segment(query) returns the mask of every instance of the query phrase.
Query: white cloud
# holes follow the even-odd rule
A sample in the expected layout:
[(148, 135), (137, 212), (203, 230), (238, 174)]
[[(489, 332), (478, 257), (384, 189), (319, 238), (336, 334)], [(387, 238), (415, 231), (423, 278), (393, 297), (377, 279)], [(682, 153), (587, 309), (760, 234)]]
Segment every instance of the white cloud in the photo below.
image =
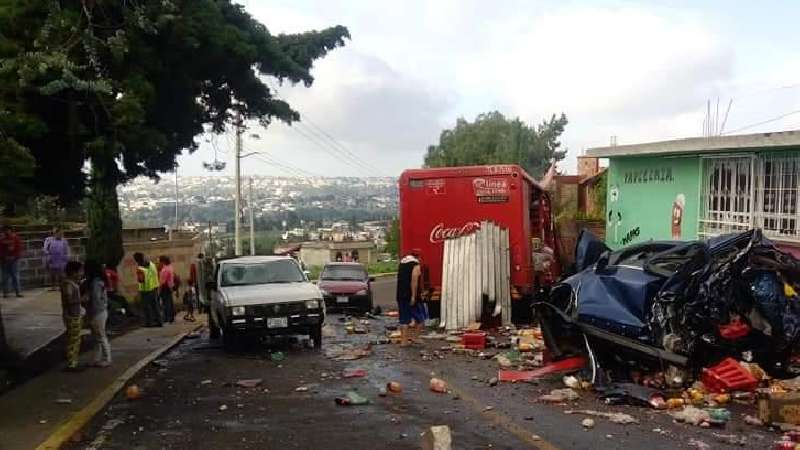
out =
[[(579, 6), (557, 2), (455, 0), (386, 2), (359, 0), (320, 2), (247, 2), (247, 9), (274, 33), (299, 31), (339, 24), (347, 25), (354, 39), (315, 64), (313, 87), (281, 87), (280, 92), (304, 114), (357, 155), (386, 173), (397, 174), (404, 168), (420, 165), (426, 146), (435, 143), (442, 128), (451, 126), (459, 115), (471, 119), (479, 113), (494, 109), (536, 123), (553, 113), (565, 112), (570, 120), (563, 141), (573, 156), (586, 146), (606, 145), (613, 134), (623, 143), (682, 137), (701, 133), (705, 101), (719, 96), (724, 107), (728, 98), (771, 86), (800, 82), (799, 54), (778, 44), (764, 51), (752, 46), (732, 15), (690, 7), (668, 9), (626, 2), (623, 6)], [(252, 146), (267, 149), (279, 159), (323, 174), (363, 174), (306, 139), (296, 131), (276, 123)], [(800, 107), (800, 89), (735, 100), (727, 130)], [(800, 124), (800, 115), (774, 124), (777, 128)], [(247, 170), (274, 170), (254, 161)], [(562, 166), (573, 169), (575, 162), (569, 161)]]

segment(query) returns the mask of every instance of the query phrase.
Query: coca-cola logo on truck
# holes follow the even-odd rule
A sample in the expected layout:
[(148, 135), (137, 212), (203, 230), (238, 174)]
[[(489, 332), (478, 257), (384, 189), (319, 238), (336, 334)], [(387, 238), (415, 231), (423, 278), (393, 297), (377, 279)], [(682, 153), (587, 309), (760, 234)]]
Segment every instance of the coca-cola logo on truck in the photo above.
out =
[(480, 222), (470, 221), (459, 227), (445, 227), (443, 223), (440, 223), (431, 230), (430, 237), (430, 243), (440, 243), (447, 239), (457, 238), (472, 233), (480, 228)]

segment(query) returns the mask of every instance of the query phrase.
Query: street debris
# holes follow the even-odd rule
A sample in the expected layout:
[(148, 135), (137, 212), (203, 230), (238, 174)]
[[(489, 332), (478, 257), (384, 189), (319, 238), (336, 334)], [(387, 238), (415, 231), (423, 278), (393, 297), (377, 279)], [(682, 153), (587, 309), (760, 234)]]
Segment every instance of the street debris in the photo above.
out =
[(421, 447), (424, 450), (451, 450), (452, 446), (452, 437), (450, 429), (447, 425), (440, 425), (436, 426), (432, 426), (423, 433)]
[(493, 377), (488, 380), (488, 385), (492, 387), (497, 386), (497, 385), (499, 381), (497, 377)]
[(72, 399), (68, 398), (59, 398), (55, 400), (55, 403), (60, 404), (70, 404), (72, 403)]
[(345, 378), (355, 378), (366, 377), (368, 372), (364, 369), (360, 368), (348, 368), (343, 371), (342, 377)]
[(800, 425), (800, 392), (768, 392), (761, 395), (758, 400), (758, 418), (765, 423), (785, 423), (795, 425)]
[(711, 417), (708, 411), (691, 406), (687, 406), (682, 410), (668, 413), (677, 421), (697, 426), (707, 424), (711, 421)]
[(688, 441), (688, 446), (694, 448), (701, 450), (710, 450), (711, 446), (708, 444), (704, 442), (694, 438), (693, 438)]
[(639, 424), (638, 420), (629, 414), (616, 412), (606, 412), (590, 410), (565, 410), (564, 414), (579, 414), (605, 418), (609, 420), (610, 422), (620, 424)]
[(447, 385), (445, 381), (435, 377), (430, 379), (429, 386), (430, 390), (437, 393), (447, 393)]
[(127, 386), (125, 396), (126, 394), (126, 399), (130, 401), (140, 399), (142, 395), (142, 392), (138, 385), (132, 384), (132, 385)]
[(325, 356), (330, 359), (337, 361), (348, 361), (360, 359), (368, 356), (371, 354), (371, 350), (369, 346), (363, 347), (358, 347), (351, 345), (331, 345), (326, 349)]
[(483, 412), (493, 411), (494, 407), (490, 405), (486, 405), (488, 406), (485, 406)]
[(200, 382), (200, 385), (207, 385), (212, 384), (213, 381), (210, 379), (205, 379)]
[(565, 403), (565, 402), (578, 400), (580, 396), (576, 391), (570, 388), (563, 389), (556, 389), (552, 390), (549, 394), (541, 395), (539, 398), (540, 401), (551, 403)]
[(368, 404), (370, 400), (353, 391), (349, 391), (343, 396), (335, 398), (335, 403), (342, 406), (361, 405)]
[(260, 386), (262, 383), (262, 379), (258, 378), (260, 379), (245, 379), (239, 380), (234, 384), (238, 387), (247, 388), (254, 388)]
[(309, 390), (310, 389), (306, 386), (300, 386), (296, 388), (295, 387), (295, 392), (308, 392)]
[(581, 423), (581, 424), (584, 428), (589, 429), (593, 428), (595, 426), (595, 422), (594, 420), (590, 418), (585, 418)]
[(219, 406), (218, 410), (221, 412), (226, 411), (228, 408), (229, 407), (225, 404), (223, 404)]
[(400, 383), (395, 381), (389, 381), (386, 386), (386, 391), (394, 393), (398, 393), (402, 392), (402, 387)]
[(287, 355), (283, 352), (278, 351), (276, 352), (272, 352), (270, 355), (270, 360), (273, 362), (281, 362), (285, 360)]

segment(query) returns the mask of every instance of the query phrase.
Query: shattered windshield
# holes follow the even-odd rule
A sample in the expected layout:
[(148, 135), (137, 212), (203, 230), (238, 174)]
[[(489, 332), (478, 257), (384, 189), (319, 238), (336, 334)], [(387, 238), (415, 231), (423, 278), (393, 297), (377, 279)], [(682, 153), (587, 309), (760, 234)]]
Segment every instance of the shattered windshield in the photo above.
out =
[(291, 283), (304, 282), (305, 278), (302, 272), (294, 261), (288, 260), (242, 264), (225, 264), (222, 268), (222, 286), (232, 286), (283, 283)]

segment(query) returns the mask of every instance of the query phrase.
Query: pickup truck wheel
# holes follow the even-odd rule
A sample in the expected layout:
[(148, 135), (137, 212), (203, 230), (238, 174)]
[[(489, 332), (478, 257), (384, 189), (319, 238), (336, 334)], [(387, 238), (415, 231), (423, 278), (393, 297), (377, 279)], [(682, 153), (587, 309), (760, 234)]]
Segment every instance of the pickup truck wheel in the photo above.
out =
[(230, 330), (226, 330), (222, 335), (223, 341), (223, 346), (226, 351), (234, 351), (238, 349), (240, 340), (238, 335), (234, 331)]
[(311, 328), (310, 333), (310, 337), (312, 340), (314, 349), (320, 349), (322, 345), (322, 324), (320, 324)]
[(216, 321), (213, 314), (209, 313), (209, 328), (210, 338), (213, 339), (219, 339), (221, 332), (220, 334), (220, 329), (218, 325), (217, 326)]

